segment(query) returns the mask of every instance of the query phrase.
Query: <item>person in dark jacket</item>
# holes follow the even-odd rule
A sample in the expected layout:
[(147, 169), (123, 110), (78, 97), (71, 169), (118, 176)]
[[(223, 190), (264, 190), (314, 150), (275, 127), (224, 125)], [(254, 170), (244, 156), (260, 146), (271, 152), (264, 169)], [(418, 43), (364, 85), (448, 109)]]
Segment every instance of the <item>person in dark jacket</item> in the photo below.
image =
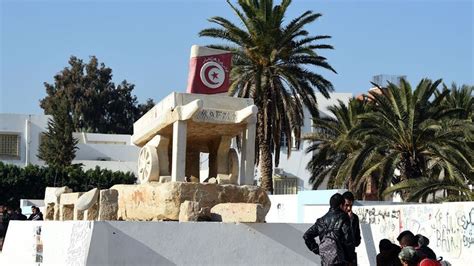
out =
[(43, 215), (38, 207), (34, 206), (31, 207), (32, 213), (28, 218), (28, 220), (34, 220), (32, 221), (39, 220), (43, 220)]
[(398, 256), (401, 250), (401, 248), (397, 245), (393, 244), (390, 240), (386, 239), (382, 239), (379, 243), (379, 249), (380, 253), (376, 255), (376, 265), (379, 266), (401, 266), (401, 262)]
[(425, 244), (423, 248), (419, 248), (419, 242), (418, 244), (419, 238), (412, 233), (411, 232), (403, 235), (399, 240), (401, 248), (408, 247), (412, 247), (416, 250), (417, 254), (420, 259), (428, 258), (434, 260), (436, 260), (436, 256), (434, 252), (429, 248), (427, 247), (427, 243), (430, 243), (429, 242), (428, 238), (422, 239), (422, 243)]
[(330, 209), (324, 216), (320, 218), (307, 230), (303, 236), (305, 243), (309, 250), (320, 256), (319, 247), (315, 240), (316, 237), (319, 237), (320, 243), (327, 234), (330, 233), (336, 236), (337, 245), (342, 249), (337, 249), (338, 257), (343, 258), (341, 263), (335, 264), (329, 264), (324, 258), (324, 253), (321, 257), (321, 265), (348, 265), (353, 261), (355, 252), (354, 249), (355, 248), (350, 226), (350, 220), (348, 215), (343, 210), (344, 200), (341, 194), (337, 193), (330, 198)]
[[(342, 195), (344, 199), (344, 211), (349, 215), (352, 235), (354, 242), (355, 247), (359, 246), (361, 242), (361, 236), (359, 220), (358, 216), (354, 213), (352, 211), (352, 207), (355, 199), (354, 194), (349, 191), (345, 191)], [(357, 265), (357, 253), (354, 253), (353, 258), (354, 256), (354, 261), (352, 261), (351, 265)]]
[(428, 246), (430, 242), (428, 238), (420, 234), (418, 234), (414, 237), (418, 239), (417, 240), (418, 246), (414, 248), (418, 250), (427, 256), (427, 258), (434, 260), (437, 260), (437, 257), (434, 251), (430, 248)]
[(14, 216), (13, 214), (12, 220), (27, 220), (27, 217), (26, 216), (22, 214), (22, 210), (21, 208), (17, 208), (15, 211)]

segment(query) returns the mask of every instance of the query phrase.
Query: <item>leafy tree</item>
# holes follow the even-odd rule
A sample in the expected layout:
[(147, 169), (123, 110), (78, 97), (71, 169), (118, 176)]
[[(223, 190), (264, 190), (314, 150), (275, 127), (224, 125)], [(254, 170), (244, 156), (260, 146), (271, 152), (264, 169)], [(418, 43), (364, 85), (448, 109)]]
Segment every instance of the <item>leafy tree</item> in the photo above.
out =
[(138, 118), (142, 116), (152, 108), (155, 106), (155, 102), (150, 98), (148, 98), (146, 102), (138, 105), (138, 114), (137, 116)]
[(131, 94), (135, 86), (124, 80), (117, 87), (112, 81), (112, 70), (103, 63), (99, 63), (98, 59), (94, 56), (90, 57), (90, 61), (86, 63), (76, 57), (71, 56), (68, 66), (55, 76), (53, 84), (44, 83), (46, 90), (47, 96), (40, 101), (40, 105), (44, 110), (45, 114), (52, 114), (54, 107), (60, 99), (63, 94), (71, 108), (71, 116), (74, 130), (101, 133), (132, 134), (133, 129), (133, 123), (139, 118), (139, 114), (144, 111), (139, 109), (136, 96)]
[(327, 108), (332, 116), (314, 118), (314, 132), (309, 134), (302, 139), (310, 141), (310, 145), (305, 152), (313, 154), (306, 168), (312, 173), (309, 182), (313, 184), (313, 189), (317, 189), (323, 182), (326, 178), (328, 181), (328, 188), (348, 187), (355, 193), (357, 189), (351, 185), (351, 181), (347, 177), (350, 172), (351, 167), (348, 158), (361, 148), (362, 144), (357, 140), (349, 136), (350, 131), (354, 129), (359, 123), (358, 116), (369, 111), (369, 106), (365, 101), (362, 101), (352, 98), (347, 105), (340, 101), (335, 105)]
[(65, 96), (58, 98), (57, 105), (51, 107), (52, 117), (48, 122), (47, 130), (43, 136), (39, 149), (38, 158), (44, 160), (46, 164), (54, 168), (59, 168), (69, 166), (75, 157), (75, 152), (77, 149), (76, 145), (78, 141), (73, 138), (73, 126), (70, 107)]
[(422, 80), (414, 91), (406, 80), (401, 80), (400, 87), (394, 84), (372, 91), (364, 101), (350, 100), (347, 106), (341, 102), (329, 109), (334, 118), (315, 118), (315, 132), (305, 138), (313, 142), (307, 151), (314, 154), (308, 166), (312, 174), (311, 178), (314, 188), (318, 187), (325, 178), (329, 179), (328, 187), (347, 187), (360, 196), (368, 184), (377, 187), (379, 200), (394, 192), (401, 192), (406, 201), (426, 201), (431, 194), (436, 202), (441, 199), (434, 197), (435, 193), (443, 192), (447, 195), (440, 200), (472, 200), (474, 196), (466, 184), (474, 182), (473, 162), (473, 125), (471, 117), (472, 113), (472, 88), (464, 85), (460, 90), (454, 85), (448, 90), (445, 85), (441, 92), (437, 89), (441, 81)]
[[(317, 104), (314, 89), (318, 89), (325, 97), (329, 97), (329, 92), (334, 91), (331, 82), (307, 67), (320, 67), (335, 72), (325, 59), (315, 51), (319, 49), (334, 49), (330, 45), (314, 43), (317, 41), (330, 38), (330, 36), (310, 36), (305, 27), (319, 18), (321, 14), (307, 11), (285, 25), (284, 20), (287, 9), (291, 2), (290, 0), (283, 0), (280, 5), (274, 5), (272, 0), (238, 0), (239, 9), (228, 1), (230, 6), (242, 24), (242, 28), (222, 17), (213, 17), (208, 20), (219, 27), (205, 29), (200, 32), (200, 36), (218, 38), (227, 41), (230, 45), (214, 45), (210, 47), (232, 51), (233, 55), (233, 64), (229, 94), (247, 98), (252, 98), (259, 109), (257, 116), (257, 136), (256, 140), (257, 154), (257, 162), (260, 166), (261, 182), (263, 188), (268, 191), (273, 192), (272, 174), (273, 168), (272, 152), (275, 154), (275, 166), (279, 164), (280, 147), (284, 137), (290, 144), (294, 137), (298, 146), (304, 117), (304, 107), (308, 109), (313, 116), (318, 115)], [(291, 145), (288, 145), (288, 157), (291, 152)]]
[[(351, 131), (350, 135), (359, 140), (363, 145), (354, 155), (351, 159), (351, 178), (357, 180), (366, 177), (373, 172), (380, 170), (380, 183), (388, 186), (393, 181), (401, 183), (386, 191), (401, 191), (405, 199), (412, 200), (426, 199), (428, 195), (442, 188), (451, 192), (465, 190), (467, 181), (473, 178), (473, 153), (472, 146), (466, 144), (466, 140), (472, 138), (473, 124), (452, 116), (463, 112), (459, 109), (449, 107), (441, 104), (450, 91), (434, 95), (441, 80), (433, 82), (424, 78), (413, 91), (408, 81), (402, 80), (400, 86), (391, 83), (386, 89), (379, 88), (381, 93), (370, 92), (374, 102), (374, 111), (359, 115), (360, 124)], [(436, 184), (436, 186), (425, 186), (422, 180)], [(401, 172), (399, 177), (394, 175), (396, 168)], [(413, 187), (414, 183), (423, 184), (424, 187)]]
[(463, 109), (463, 111), (457, 113), (457, 118), (470, 120), (471, 122), (474, 121), (474, 100), (473, 96), (474, 86), (464, 85), (458, 87), (454, 82), (449, 89), (444, 83), (442, 92), (438, 91), (435, 93), (438, 95), (448, 92), (442, 103), (442, 104), (449, 108)]

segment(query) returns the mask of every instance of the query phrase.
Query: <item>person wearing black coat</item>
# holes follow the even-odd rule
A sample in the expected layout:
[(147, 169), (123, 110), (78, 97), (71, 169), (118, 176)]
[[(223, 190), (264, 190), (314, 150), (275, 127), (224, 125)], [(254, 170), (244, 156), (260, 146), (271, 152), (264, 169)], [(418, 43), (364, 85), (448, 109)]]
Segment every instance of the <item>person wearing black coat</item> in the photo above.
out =
[(402, 266), (401, 262), (398, 256), (401, 250), (401, 248), (397, 245), (393, 244), (390, 240), (386, 239), (382, 239), (379, 243), (379, 249), (380, 253), (376, 255), (376, 265), (379, 266)]
[[(349, 215), (351, 228), (352, 236), (354, 240), (355, 247), (359, 246), (361, 242), (361, 234), (359, 220), (358, 216), (354, 213), (352, 211), (352, 207), (355, 200), (354, 194), (349, 191), (345, 191), (342, 195), (344, 199), (344, 205), (343, 210)], [(357, 265), (357, 253), (354, 253), (353, 258), (354, 256), (354, 259), (351, 263), (351, 265)]]
[(426, 255), (426, 257), (433, 260), (437, 260), (437, 257), (434, 251), (429, 247), (428, 246), (430, 242), (428, 238), (420, 234), (417, 234), (415, 237), (417, 240), (418, 245), (417, 250)]
[(32, 221), (39, 220), (43, 220), (43, 215), (38, 207), (34, 206), (32, 206), (31, 209), (32, 209), (32, 213), (28, 218), (28, 220), (34, 220)]
[(314, 239), (318, 236), (320, 241), (325, 237), (328, 232), (333, 233), (336, 237), (337, 245), (342, 248), (337, 250), (338, 256), (342, 257), (344, 262), (340, 264), (330, 264), (333, 265), (349, 265), (354, 259), (355, 252), (354, 251), (355, 246), (351, 231), (349, 216), (343, 210), (344, 199), (341, 194), (337, 193), (330, 198), (330, 209), (322, 218), (317, 219), (316, 223), (307, 230), (303, 236), (305, 243), (309, 250), (318, 255), (321, 255), (321, 261), (322, 265), (329, 265), (329, 262), (324, 261), (324, 257), (320, 253), (319, 246)]
[(23, 213), (22, 215), (22, 210), (21, 208), (17, 208), (14, 213), (11, 220), (27, 220), (27, 218)]

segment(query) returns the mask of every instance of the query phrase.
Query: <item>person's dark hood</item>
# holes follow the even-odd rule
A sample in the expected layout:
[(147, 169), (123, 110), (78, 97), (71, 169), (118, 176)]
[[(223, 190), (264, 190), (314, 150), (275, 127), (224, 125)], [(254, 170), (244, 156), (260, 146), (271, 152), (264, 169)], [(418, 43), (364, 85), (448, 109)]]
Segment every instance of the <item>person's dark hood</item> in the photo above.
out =
[(428, 246), (430, 242), (428, 238), (420, 234), (416, 235), (416, 236), (418, 240), (418, 242), (417, 240), (419, 246), (421, 247), (422, 246)]

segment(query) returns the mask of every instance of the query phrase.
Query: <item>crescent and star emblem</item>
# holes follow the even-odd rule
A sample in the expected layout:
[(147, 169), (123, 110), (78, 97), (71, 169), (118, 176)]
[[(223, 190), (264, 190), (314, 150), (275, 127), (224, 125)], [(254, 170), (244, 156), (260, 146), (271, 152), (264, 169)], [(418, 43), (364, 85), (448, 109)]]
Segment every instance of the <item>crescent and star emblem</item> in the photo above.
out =
[(209, 61), (204, 64), (201, 68), (200, 73), (200, 78), (204, 85), (212, 89), (215, 89), (219, 87), (224, 83), (225, 77), (225, 72), (223, 67), (218, 63), (214, 61)]

